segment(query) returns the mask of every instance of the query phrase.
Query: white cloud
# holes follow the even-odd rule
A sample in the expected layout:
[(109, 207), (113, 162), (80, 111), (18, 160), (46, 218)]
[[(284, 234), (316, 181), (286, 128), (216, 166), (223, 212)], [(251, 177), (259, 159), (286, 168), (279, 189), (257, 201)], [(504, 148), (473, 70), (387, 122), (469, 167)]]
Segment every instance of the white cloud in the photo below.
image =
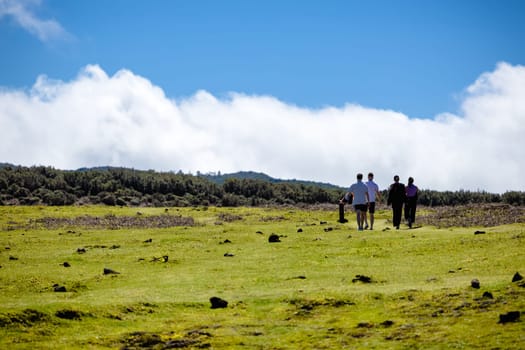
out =
[(70, 36), (59, 23), (54, 20), (48, 20), (40, 19), (33, 11), (35, 7), (40, 5), (41, 1), (39, 0), (0, 0), (0, 18), (9, 16), (19, 25), (33, 35), (37, 36), (41, 41), (45, 42), (57, 39), (68, 39)]
[(523, 179), (525, 172), (525, 67), (500, 63), (494, 71), (484, 74), (466, 90), (461, 115), (443, 114), (433, 119), (414, 119), (397, 112), (350, 105), (339, 108), (308, 109), (286, 104), (271, 96), (251, 96), (235, 93), (224, 99), (219, 99), (203, 90), (188, 98), (173, 100), (166, 97), (162, 89), (130, 71), (122, 70), (111, 76), (95, 65), (86, 66), (75, 80), (69, 82), (55, 81), (43, 76), (38, 78), (31, 91), (0, 90), (0, 160), (23, 165), (50, 165), (64, 170), (87, 166), (109, 165), (148, 169), (194, 172), (251, 170), (264, 172), (272, 176), (329, 182), (345, 186), (354, 181), (356, 172), (374, 171), (378, 184), (385, 189), (395, 173), (405, 179), (412, 175), (421, 188), (441, 190), (484, 190), (495, 192), (510, 190), (525, 190)]

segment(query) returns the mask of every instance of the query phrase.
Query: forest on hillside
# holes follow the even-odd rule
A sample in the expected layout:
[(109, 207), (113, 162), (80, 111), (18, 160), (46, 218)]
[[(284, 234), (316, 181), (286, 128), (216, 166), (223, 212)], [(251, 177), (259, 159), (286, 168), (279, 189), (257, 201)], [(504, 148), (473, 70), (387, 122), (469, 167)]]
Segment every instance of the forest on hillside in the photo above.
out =
[[(98, 204), (125, 206), (234, 206), (293, 205), (336, 204), (345, 192), (345, 188), (316, 183), (287, 180), (280, 181), (246, 177), (238, 178), (221, 176), (220, 181), (214, 181), (213, 176), (205, 176), (171, 172), (161, 172), (109, 167), (73, 170), (62, 170), (44, 166), (25, 167), (21, 166), (3, 165), (0, 169), (0, 205), (53, 205)], [(485, 192), (420, 190), (419, 204), (430, 206), (459, 205), (481, 203), (504, 203), (514, 205), (525, 205), (525, 192), (507, 192), (503, 194), (493, 194)], [(382, 199), (386, 198), (385, 192)]]

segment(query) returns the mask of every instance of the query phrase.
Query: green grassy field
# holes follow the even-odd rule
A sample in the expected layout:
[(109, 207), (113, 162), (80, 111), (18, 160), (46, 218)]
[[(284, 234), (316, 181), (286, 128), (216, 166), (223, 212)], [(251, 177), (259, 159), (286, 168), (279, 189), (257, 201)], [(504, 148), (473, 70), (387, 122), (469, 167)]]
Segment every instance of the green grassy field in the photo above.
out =
[[(156, 349), (179, 348), (246, 349), (395, 349), (418, 348), (425, 349), (464, 348), (497, 349), (522, 348), (525, 341), (525, 323), (521, 320), (499, 324), (500, 315), (514, 311), (525, 312), (525, 283), (512, 281), (515, 272), (525, 275), (525, 224), (516, 224), (491, 227), (441, 228), (426, 225), (415, 229), (389, 230), (390, 210), (379, 210), (374, 231), (356, 231), (353, 214), (348, 213), (349, 223), (338, 223), (337, 211), (290, 208), (126, 208), (95, 206), (65, 207), (0, 207), (0, 349), (68, 349), (77, 348)], [(212, 309), (209, 299), (214, 296), (228, 300), (228, 307)], [(268, 243), (271, 233), (281, 235), (280, 243)], [(470, 287), (473, 279), (480, 280), (480, 289)], [(370, 277), (370, 281), (355, 280), (357, 275)], [(119, 274), (104, 274), (105, 267)], [(486, 234), (473, 234), (482, 229)]]

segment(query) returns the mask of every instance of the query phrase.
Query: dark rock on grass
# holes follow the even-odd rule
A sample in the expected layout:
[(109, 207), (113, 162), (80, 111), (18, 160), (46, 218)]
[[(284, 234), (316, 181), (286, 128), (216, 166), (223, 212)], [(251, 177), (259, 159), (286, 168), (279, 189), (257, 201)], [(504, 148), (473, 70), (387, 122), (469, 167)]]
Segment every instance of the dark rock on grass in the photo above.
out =
[(372, 278), (368, 276), (364, 275), (356, 275), (354, 279), (352, 279), (353, 284), (354, 283), (357, 282), (370, 283), (372, 282)]
[(386, 320), (380, 324), (381, 326), (386, 327), (390, 327), (394, 325), (394, 321), (390, 320)]
[(224, 254), (224, 257), (234, 257), (234, 255), (235, 254), (231, 253), (228, 252)]
[(298, 228), (297, 232), (299, 233), (303, 232), (303, 229), (302, 228)]
[(476, 235), (483, 234), (487, 233), (484, 231), (480, 231), (478, 230), (473, 233)]
[(71, 267), (70, 263), (66, 262), (65, 261), (62, 265), (65, 267)]
[(256, 231), (257, 234), (263, 234), (263, 232), (261, 231)]
[(77, 253), (82, 254), (86, 253), (86, 249), (84, 248), (78, 248), (77, 251)]
[[(169, 256), (167, 255), (165, 255), (161, 257), (153, 257), (151, 260), (151, 262), (164, 262), (164, 263), (168, 262), (169, 258)], [(141, 259), (138, 260), (141, 261)], [(143, 258), (142, 260), (144, 260)]]
[(268, 241), (271, 243), (281, 242), (279, 235), (272, 233), (269, 237)]
[(492, 293), (491, 293), (487, 291), (484, 292), (482, 297), (488, 299), (493, 299), (493, 297)]
[(142, 242), (145, 243), (152, 243), (152, 238), (150, 238), (144, 241)]
[(367, 322), (362, 322), (358, 323), (356, 327), (359, 328), (372, 328), (375, 326), (371, 323)]
[(105, 275), (112, 274), (119, 274), (121, 273), (114, 270), (108, 268), (104, 268), (103, 270), (103, 274)]
[(523, 280), (523, 276), (518, 272), (516, 272), (513, 277), (512, 280), (512, 282), (515, 282)]
[(9, 258), (9, 260), (14, 261), (18, 260), (18, 258), (14, 256), (10, 255)]
[(477, 289), (481, 288), (480, 287), (480, 283), (478, 279), (473, 279), (471, 282), (471, 287)]
[(329, 232), (333, 230), (333, 228), (332, 227), (328, 227), (324, 229), (325, 232)]
[(220, 244), (231, 244), (232, 243), (229, 239), (225, 239), (225, 240), (219, 243)]
[(80, 320), (83, 315), (83, 313), (79, 311), (73, 310), (69, 310), (65, 309), (67, 310), (58, 310), (55, 314), (55, 316), (62, 319), (75, 320)]
[(502, 323), (514, 322), (518, 321), (520, 318), (520, 312), (518, 311), (512, 311), (505, 314), (500, 314), (499, 317), (499, 323), (504, 324)]
[(54, 292), (66, 292), (67, 290), (65, 286), (62, 286), (58, 284), (54, 284), (53, 287)]
[(211, 306), (212, 309), (221, 308), (225, 308), (228, 306), (228, 302), (225, 300), (218, 297), (212, 297), (208, 300), (210, 300)]

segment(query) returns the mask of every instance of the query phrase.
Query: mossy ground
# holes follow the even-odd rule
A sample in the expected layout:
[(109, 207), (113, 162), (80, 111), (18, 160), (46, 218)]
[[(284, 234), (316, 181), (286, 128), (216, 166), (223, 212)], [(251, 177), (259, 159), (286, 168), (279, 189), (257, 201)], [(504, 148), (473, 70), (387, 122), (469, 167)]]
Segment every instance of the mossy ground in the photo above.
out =
[[(455, 227), (439, 229), (433, 226), (397, 230), (389, 229), (390, 210), (379, 210), (374, 231), (356, 232), (353, 213), (348, 213), (349, 223), (338, 223), (337, 211), (290, 208), (124, 208), (97, 206), (73, 207), (0, 207), (0, 348), (177, 348), (319, 349), (350, 348), (521, 348), (525, 340), (525, 323), (521, 321), (499, 324), (499, 315), (512, 311), (525, 312), (525, 289), (521, 282), (510, 282), (517, 271), (525, 275), (525, 224), (516, 224), (491, 227)], [(169, 215), (193, 218), (194, 225), (155, 229), (155, 223), (146, 226), (109, 229), (102, 225), (76, 226), (74, 218), (86, 216), (95, 217), (155, 217)], [(67, 226), (47, 229), (45, 218), (71, 218)], [(230, 302), (226, 309), (211, 309), (209, 299), (216, 295)], [(281, 243), (268, 243), (268, 236), (273, 233), (280, 235)], [(371, 284), (355, 280), (357, 275), (371, 277)], [(480, 280), (481, 288), (475, 289), (470, 286), (472, 278)], [(66, 292), (54, 292), (54, 285), (66, 287)], [(104, 267), (120, 274), (103, 274)], [(484, 230), (485, 234), (474, 235), (475, 230)]]

